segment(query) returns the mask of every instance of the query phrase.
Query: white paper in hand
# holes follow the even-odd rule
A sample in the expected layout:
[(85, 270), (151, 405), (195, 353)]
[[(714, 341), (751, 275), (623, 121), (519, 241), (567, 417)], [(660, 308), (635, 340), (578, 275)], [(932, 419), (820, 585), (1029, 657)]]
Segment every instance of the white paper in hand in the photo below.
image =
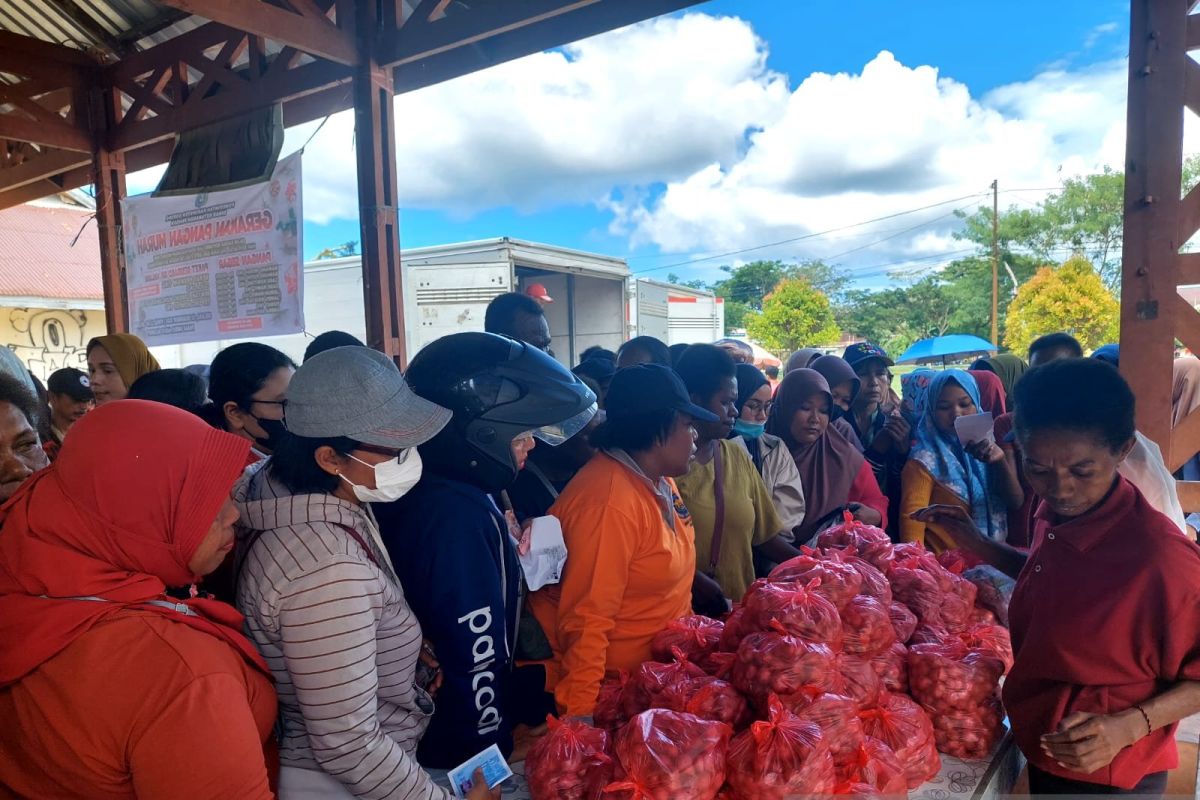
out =
[(463, 798), (473, 786), (473, 775), (476, 769), (481, 769), (489, 788), (492, 789), (512, 777), (513, 773), (496, 745), (492, 745), (448, 772), (448, 778), (451, 784), (451, 789), (456, 797)]
[(567, 553), (560, 522), (555, 516), (543, 516), (531, 519), (530, 534), (530, 545), (528, 551), (519, 557), (528, 587), (531, 591), (535, 591), (548, 584), (558, 583), (567, 557)]
[(979, 414), (957, 417), (954, 422), (955, 431), (960, 442), (964, 446), (984, 440), (994, 443), (994, 417), (989, 411)]

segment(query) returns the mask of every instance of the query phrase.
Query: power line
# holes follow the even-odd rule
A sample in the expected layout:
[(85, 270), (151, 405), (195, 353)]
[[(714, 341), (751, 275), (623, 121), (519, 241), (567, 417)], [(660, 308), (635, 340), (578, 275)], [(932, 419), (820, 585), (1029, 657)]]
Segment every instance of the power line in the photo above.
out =
[(973, 198), (985, 196), (983, 191), (904, 211), (796, 237), (789, 239), (749, 247), (737, 250), (660, 266), (634, 270), (631, 274), (639, 274), (708, 262), (767, 248), (780, 246), (819, 237), (833, 233), (883, 221)]

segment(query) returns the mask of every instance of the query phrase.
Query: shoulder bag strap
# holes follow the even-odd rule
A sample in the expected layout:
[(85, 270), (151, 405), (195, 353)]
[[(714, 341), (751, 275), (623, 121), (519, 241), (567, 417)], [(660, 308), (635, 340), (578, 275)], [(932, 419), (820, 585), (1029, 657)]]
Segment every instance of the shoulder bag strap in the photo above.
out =
[(709, 575), (715, 577), (720, 557), (725, 519), (725, 504), (723, 462), (721, 443), (716, 441), (713, 461), (714, 469), (715, 516), (713, 532), (710, 549)]

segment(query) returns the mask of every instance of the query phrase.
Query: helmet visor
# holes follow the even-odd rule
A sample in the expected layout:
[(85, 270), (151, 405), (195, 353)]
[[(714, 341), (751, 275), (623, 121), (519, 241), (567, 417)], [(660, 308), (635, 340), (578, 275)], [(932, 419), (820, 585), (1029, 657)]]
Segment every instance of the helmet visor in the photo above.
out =
[(597, 413), (597, 405), (593, 402), (584, 410), (566, 420), (538, 428), (533, 431), (533, 435), (538, 439), (552, 446), (560, 445), (584, 429)]

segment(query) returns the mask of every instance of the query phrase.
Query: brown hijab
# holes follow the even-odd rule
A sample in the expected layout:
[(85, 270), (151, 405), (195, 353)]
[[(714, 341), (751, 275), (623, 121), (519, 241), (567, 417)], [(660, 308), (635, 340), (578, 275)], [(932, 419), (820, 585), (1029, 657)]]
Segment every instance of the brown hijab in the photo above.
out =
[(126, 333), (118, 333), (94, 338), (89, 342), (87, 350), (89, 353), (96, 346), (103, 347), (114, 363), (127, 390), (131, 388), (137, 379), (150, 372), (158, 371), (160, 366), (143, 341), (135, 335)]
[(790, 429), (792, 420), (802, 404), (814, 394), (823, 394), (832, 403), (829, 384), (821, 374), (812, 369), (802, 368), (788, 373), (778, 388), (773, 408), (767, 423), (766, 431), (782, 439), (789, 449), (797, 466), (805, 496), (806, 512), (803, 523), (795, 529), (796, 543), (805, 544), (816, 533), (818, 524), (837, 508), (847, 503), (850, 489), (864, 462), (864, 456), (832, 421), (822, 436), (812, 444), (800, 445), (793, 439)]

